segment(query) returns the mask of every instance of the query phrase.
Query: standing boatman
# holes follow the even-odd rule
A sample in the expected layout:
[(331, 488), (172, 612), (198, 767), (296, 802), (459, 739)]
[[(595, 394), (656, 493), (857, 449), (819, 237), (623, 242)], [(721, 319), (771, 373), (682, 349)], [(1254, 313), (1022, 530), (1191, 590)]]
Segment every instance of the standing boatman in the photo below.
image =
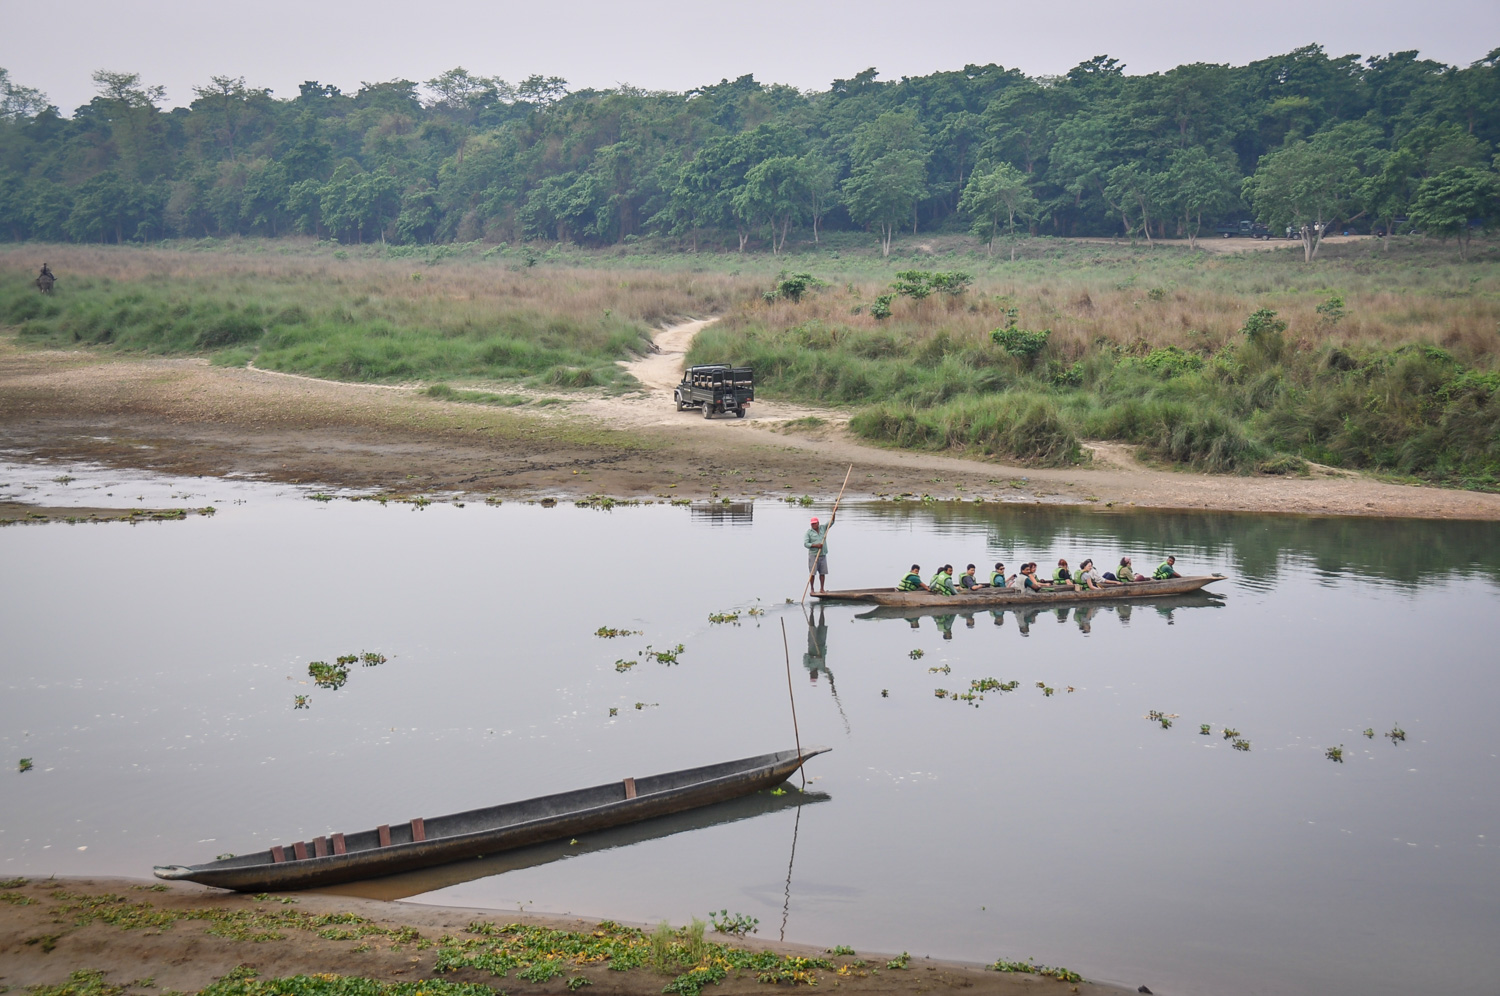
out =
[(826, 577), (828, 572), (826, 536), (833, 523), (837, 513), (833, 513), (826, 525), (820, 526), (818, 517), (813, 517), (804, 538), (804, 546), (808, 552), (808, 566), (809, 576), (816, 572), (819, 577), (820, 591), (826, 592)]

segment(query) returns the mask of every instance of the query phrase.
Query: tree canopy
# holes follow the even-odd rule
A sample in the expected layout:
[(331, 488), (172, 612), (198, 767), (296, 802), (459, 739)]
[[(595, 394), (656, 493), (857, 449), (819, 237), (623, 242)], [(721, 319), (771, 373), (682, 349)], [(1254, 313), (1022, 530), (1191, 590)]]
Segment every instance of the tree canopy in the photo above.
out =
[(998, 232), (1195, 238), (1205, 225), (1249, 219), (1305, 232), (1308, 259), (1329, 227), (1417, 225), (1461, 237), (1493, 215), (1481, 198), (1493, 187), (1500, 142), (1500, 49), (1467, 67), (1446, 66), (1408, 51), (1360, 59), (1309, 46), (1242, 66), (1191, 64), (1160, 73), (1127, 76), (1118, 60), (1097, 56), (1059, 77), (1033, 78), (992, 63), (885, 82), (873, 68), (814, 93), (742, 77), (680, 93), (617, 89), (570, 91), (562, 78), (535, 76), (513, 83), (456, 67), (430, 80), (364, 83), (354, 94), (310, 79), (284, 100), (240, 77), (212, 76), (186, 107), (164, 108), (162, 90), (137, 73), (105, 68), (92, 75), (99, 94), (67, 117), (0, 67), (0, 238), (114, 242), (175, 237), (303, 234), (346, 241), (564, 240), (603, 246), (645, 234), (675, 235), (688, 243), (781, 250), (792, 236), (816, 240), (824, 229), (871, 230), (887, 252), (897, 231), (972, 230), (992, 243)]

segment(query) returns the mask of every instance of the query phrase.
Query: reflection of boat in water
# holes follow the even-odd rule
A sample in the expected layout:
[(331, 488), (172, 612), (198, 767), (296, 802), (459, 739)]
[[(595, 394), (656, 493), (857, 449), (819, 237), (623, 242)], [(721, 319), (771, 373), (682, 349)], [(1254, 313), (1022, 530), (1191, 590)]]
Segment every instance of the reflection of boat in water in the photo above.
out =
[(1039, 593), (1007, 588), (986, 588), (973, 591), (961, 591), (951, 596), (922, 591), (903, 591), (893, 588), (856, 589), (812, 593), (819, 599), (830, 602), (849, 602), (901, 607), (931, 607), (950, 613), (993, 606), (1045, 606), (1100, 601), (1136, 601), (1197, 592), (1209, 584), (1226, 579), (1222, 574), (1146, 581), (1102, 588)]
[(780, 796), (765, 790), (701, 808), (589, 834), (573, 840), (560, 839), (499, 854), (445, 864), (441, 866), (330, 887), (322, 891), (382, 900), (397, 900), (509, 872), (533, 867), (584, 854), (605, 851), (683, 833), (727, 824), (830, 800), (829, 794), (788, 788)]
[(239, 891), (311, 888), (417, 870), (462, 859), (474, 858), (668, 815), (736, 798), (781, 784), (811, 757), (829, 750), (825, 747), (808, 747), (639, 778), (429, 819), (416, 818), (405, 824), (315, 839), (193, 866), (158, 866), (154, 871), (158, 878), (189, 881)]
[[(1018, 617), (1024, 616), (1034, 620), (1042, 611), (1053, 611), (1054, 605), (1037, 599), (1030, 603), (992, 607), (966, 606), (957, 609), (950, 597), (943, 605), (905, 606), (881, 605), (856, 615), (855, 619), (894, 619), (919, 620), (924, 617), (949, 620), (949, 628), (953, 619), (961, 616), (970, 627), (976, 614), (982, 613), (993, 618), (996, 625), (1000, 625), (1007, 611)], [(1151, 600), (1150, 607), (1162, 610), (1196, 607), (1223, 607), (1223, 597), (1214, 592), (1198, 591), (1187, 594), (1155, 598)], [(1091, 618), (1096, 608), (1111, 608), (1127, 617), (1132, 604), (1129, 600), (1110, 600), (1099, 600), (1084, 606), (1055, 606), (1061, 621), (1066, 621), (1069, 610), (1073, 609), (1075, 616), (1087, 613)]]

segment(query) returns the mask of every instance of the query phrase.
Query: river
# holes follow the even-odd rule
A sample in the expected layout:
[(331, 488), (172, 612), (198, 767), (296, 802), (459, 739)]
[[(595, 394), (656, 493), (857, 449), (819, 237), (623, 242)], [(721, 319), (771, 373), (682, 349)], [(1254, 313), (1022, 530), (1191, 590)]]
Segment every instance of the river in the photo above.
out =
[[(809, 764), (806, 802), (797, 793), (354, 890), (444, 904), (678, 923), (722, 909), (760, 919), (760, 937), (974, 961), (1028, 958), (1159, 993), (1299, 994), (1493, 993), (1500, 964), (1500, 817), (1499, 527), (1485, 524), (1142, 512), (1048, 506), (906, 502), (845, 506), (829, 541), (836, 586), (891, 585), (907, 566), (1094, 559), (1107, 568), (1126, 553), (1144, 570), (1173, 552), (1183, 573), (1226, 573), (1217, 597), (1081, 610), (885, 618), (857, 606), (800, 607), (803, 532), (810, 509), (776, 502), (714, 507), (615, 507), (309, 501), (309, 489), (230, 481), (184, 481), (91, 470), (4, 464), (0, 491), (51, 502), (216, 505), (216, 516), (166, 523), (20, 526), (0, 531), (0, 875), (148, 875), (152, 867), (792, 747), (782, 623), (786, 626), (801, 742), (834, 748)], [(307, 664), (365, 650), (386, 656), (333, 691), (314, 685)], [(969, 701), (953, 698), (986, 677), (1019, 686)], [(683, 645), (675, 665), (641, 656)]]

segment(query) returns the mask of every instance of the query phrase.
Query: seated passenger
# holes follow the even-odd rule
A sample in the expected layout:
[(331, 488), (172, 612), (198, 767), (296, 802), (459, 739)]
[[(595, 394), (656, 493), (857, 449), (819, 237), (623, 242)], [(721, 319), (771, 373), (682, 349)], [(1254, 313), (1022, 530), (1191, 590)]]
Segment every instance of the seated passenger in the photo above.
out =
[(1175, 560), (1175, 556), (1168, 556), (1164, 562), (1158, 566), (1153, 575), (1153, 580), (1163, 580), (1182, 577), (1174, 568)]
[(991, 575), (990, 582), (990, 587), (995, 588), (1003, 588), (1013, 586), (1010, 584), (1016, 580), (1017, 575), (1011, 575), (1008, 579), (1005, 573), (1005, 567), (1003, 563), (997, 562), (994, 566), (994, 570)]
[(897, 587), (897, 591), (908, 591), (927, 590), (927, 586), (920, 581), (920, 568), (918, 564), (913, 564), (910, 570), (901, 580)]
[(975, 565), (971, 563), (967, 565), (965, 573), (961, 575), (958, 581), (959, 586), (968, 591), (989, 587), (987, 583), (979, 582), (975, 576)]
[(1118, 581), (1101, 577), (1091, 558), (1082, 561), (1075, 580), (1085, 589), (1100, 589), (1106, 586), (1119, 585)]
[(935, 594), (950, 595), (956, 595), (951, 576), (952, 565), (944, 565), (934, 576), (927, 586), (929, 591)]
[(1046, 582), (1038, 579), (1036, 575), (1037, 565), (1033, 562), (1028, 562), (1021, 567), (1022, 580), (1021, 584), (1022, 590), (1035, 593), (1041, 593), (1050, 590), (1050, 585)]
[[(1122, 557), (1119, 566), (1115, 572), (1114, 579), (1123, 584), (1146, 580), (1143, 576), (1134, 573), (1130, 557)], [(1105, 577), (1109, 578), (1110, 574), (1106, 573)]]
[(1073, 585), (1073, 581), (1066, 559), (1060, 559), (1056, 570), (1054, 571), (1051, 583), (1056, 588)]

